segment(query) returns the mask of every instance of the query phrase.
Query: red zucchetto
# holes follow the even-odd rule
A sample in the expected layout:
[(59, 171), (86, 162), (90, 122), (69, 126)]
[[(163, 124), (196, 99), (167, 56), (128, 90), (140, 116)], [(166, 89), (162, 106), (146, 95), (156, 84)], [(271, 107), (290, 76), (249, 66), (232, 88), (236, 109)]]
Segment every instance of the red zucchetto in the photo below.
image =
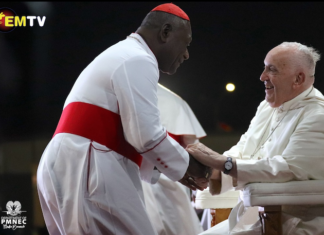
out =
[(180, 8), (174, 4), (172, 3), (165, 3), (167, 4), (162, 4), (154, 8), (151, 12), (153, 11), (157, 11), (166, 12), (177, 16), (183, 19), (190, 21), (190, 20), (187, 14)]

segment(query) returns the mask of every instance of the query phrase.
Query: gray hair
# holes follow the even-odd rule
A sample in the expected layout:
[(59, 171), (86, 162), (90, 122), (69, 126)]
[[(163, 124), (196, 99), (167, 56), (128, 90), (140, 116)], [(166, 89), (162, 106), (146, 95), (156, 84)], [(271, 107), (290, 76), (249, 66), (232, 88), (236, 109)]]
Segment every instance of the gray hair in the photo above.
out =
[(307, 46), (297, 42), (284, 42), (279, 45), (281, 47), (287, 48), (291, 48), (295, 49), (299, 52), (300, 58), (298, 58), (304, 61), (302, 62), (306, 62), (306, 64), (311, 70), (312, 74), (310, 74), (314, 76), (316, 63), (320, 60), (320, 56), (321, 57), (319, 53), (315, 48)]

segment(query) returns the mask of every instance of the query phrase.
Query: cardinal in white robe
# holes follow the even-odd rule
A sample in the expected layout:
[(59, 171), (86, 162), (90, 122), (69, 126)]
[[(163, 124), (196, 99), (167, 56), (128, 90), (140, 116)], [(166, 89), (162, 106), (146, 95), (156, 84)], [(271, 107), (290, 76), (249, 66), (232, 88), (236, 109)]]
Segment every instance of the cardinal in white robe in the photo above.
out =
[(197, 184), (187, 173), (193, 167), (189, 160), (189, 155), (181, 145), (167, 134), (166, 130), (161, 124), (157, 102), (157, 85), (160, 71), (170, 74), (175, 73), (180, 64), (189, 58), (187, 47), (191, 41), (191, 28), (189, 18), (178, 6), (170, 3), (161, 5), (153, 9), (146, 17), (136, 32), (131, 34), (127, 38), (108, 48), (95, 58), (80, 74), (66, 100), (61, 117), (53, 137), (45, 149), (39, 164), (37, 174), (37, 185), (41, 205), (47, 228), (51, 235), (63, 234), (76, 235), (125, 234), (144, 235), (155, 235), (156, 231), (151, 224), (144, 205), (141, 178), (148, 182), (156, 182), (161, 172), (174, 181), (181, 181), (189, 187), (197, 187), (204, 188), (204, 183)]

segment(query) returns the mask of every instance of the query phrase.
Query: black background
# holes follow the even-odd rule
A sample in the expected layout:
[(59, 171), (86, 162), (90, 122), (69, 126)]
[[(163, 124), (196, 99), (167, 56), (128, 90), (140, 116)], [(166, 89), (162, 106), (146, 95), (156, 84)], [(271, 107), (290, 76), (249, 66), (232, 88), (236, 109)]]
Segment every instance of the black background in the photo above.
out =
[[(160, 83), (177, 93), (188, 102), (207, 133), (220, 131), (219, 126), (220, 122), (230, 125), (234, 131), (241, 132), (247, 129), (259, 103), (264, 99), (264, 86), (259, 78), (264, 66), (263, 61), (268, 51), (283, 41), (295, 41), (314, 47), (320, 51), (324, 52), (324, 33), (323, 2), (173, 2), (184, 10), (190, 18), (193, 32), (193, 40), (189, 48), (190, 59), (181, 65), (176, 74), (171, 76), (161, 74)], [(36, 14), (26, 3), (2, 3), (2, 7), (9, 7), (15, 10), (18, 15), (38, 15), (47, 17), (43, 28), (39, 27), (37, 21), (34, 27), (18, 27), (10, 33), (0, 33), (0, 95), (0, 140), (24, 139), (39, 136), (50, 138), (54, 132), (62, 110), (64, 102), (77, 77), (82, 71), (98, 54), (136, 30), (147, 13), (156, 6), (165, 2), (140, 2), (136, 3), (116, 2), (84, 2), (80, 3), (54, 2), (38, 6)], [(317, 66), (315, 87), (324, 91), (323, 76), (323, 62), (320, 61)], [(229, 93), (225, 91), (226, 82), (233, 82), (236, 86), (235, 92)]]

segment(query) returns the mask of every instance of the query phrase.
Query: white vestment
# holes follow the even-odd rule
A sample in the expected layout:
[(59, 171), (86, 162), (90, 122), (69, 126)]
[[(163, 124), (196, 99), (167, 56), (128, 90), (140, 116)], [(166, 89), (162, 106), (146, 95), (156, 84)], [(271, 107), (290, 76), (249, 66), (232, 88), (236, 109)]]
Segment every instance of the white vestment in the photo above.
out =
[[(149, 215), (159, 235), (195, 235), (203, 231), (196, 213), (190, 201), (190, 194), (189, 189), (180, 183), (171, 180), (162, 173), (156, 184), (151, 185), (143, 181), (143, 189), (146, 206)], [(163, 86), (159, 84), (157, 91), (158, 101), (158, 107), (160, 111), (161, 124), (171, 133), (180, 137), (181, 143), (184, 147), (189, 144), (197, 142), (199, 138), (206, 136), (206, 134), (189, 106), (183, 99)]]
[[(316, 89), (311, 87), (293, 99), (276, 108), (271, 108), (266, 101), (261, 102), (247, 132), (243, 135), (238, 143), (229, 150), (223, 153), (226, 156), (236, 157), (238, 174), (236, 190), (242, 189), (247, 183), (260, 182), (283, 182), (297, 180), (303, 180), (324, 179), (324, 96)], [(300, 235), (305, 234), (320, 235), (324, 234), (324, 205), (308, 206), (282, 206), (283, 216), (283, 235)], [(215, 235), (222, 234), (241, 235), (246, 234), (253, 235), (260, 234), (260, 225), (257, 207), (251, 208), (245, 208), (241, 201), (232, 211), (228, 220), (200, 234), (203, 235)], [(220, 193), (224, 192), (233, 187), (233, 183), (231, 177), (222, 173), (222, 185), (220, 189), (216, 188), (211, 190)]]
[[(97, 106), (120, 115), (122, 125), (125, 138), (143, 157), (141, 168), (132, 161), (103, 145), (81, 136), (67, 133), (56, 134), (45, 149), (40, 162), (37, 173), (37, 183), (40, 200), (47, 228), (51, 235), (62, 234), (81, 235), (117, 234), (152, 235), (157, 233), (151, 224), (145, 208), (140, 175), (143, 180), (151, 182), (158, 179), (157, 171), (153, 170), (154, 166), (174, 181), (180, 180), (186, 172), (189, 161), (188, 153), (173, 139), (167, 135), (165, 128), (161, 125), (157, 103), (157, 86), (159, 75), (157, 60), (152, 52), (140, 35), (133, 33), (126, 39), (110, 47), (99, 55), (85, 68), (76, 81), (65, 103), (64, 108), (73, 102), (81, 102)], [(96, 122), (105, 120), (93, 120)]]

